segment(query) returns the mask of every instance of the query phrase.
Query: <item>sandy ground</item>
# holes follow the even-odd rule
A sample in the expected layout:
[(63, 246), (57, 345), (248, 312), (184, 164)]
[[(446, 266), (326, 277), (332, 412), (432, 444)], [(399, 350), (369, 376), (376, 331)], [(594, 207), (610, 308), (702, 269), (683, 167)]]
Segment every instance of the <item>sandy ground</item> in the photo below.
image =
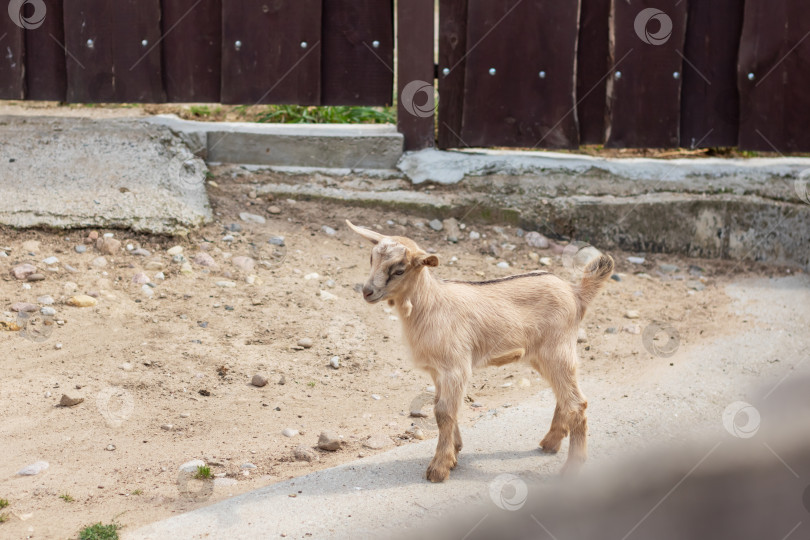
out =
[[(100, 267), (91, 264), (101, 254), (90, 244), (82, 255), (74, 250), (91, 231), (0, 231), (0, 314), (0, 366), (1, 442), (0, 497), (9, 500), (0, 538), (73, 538), (82, 527), (98, 521), (123, 523), (128, 529), (259, 487), (385, 450), (363, 446), (368, 437), (383, 438), (388, 448), (413, 442), (406, 431), (417, 421), (428, 437), (436, 436), (430, 422), (409, 417), (412, 403), (430, 402), (429, 377), (411, 367), (396, 318), (384, 304), (367, 305), (355, 288), (367, 278), (369, 245), (342, 225), (345, 218), (387, 233), (411, 236), (424, 248), (436, 249), (442, 262), (435, 273), (451, 279), (486, 279), (539, 268), (536, 255), (551, 258), (550, 271), (570, 277), (558, 250), (533, 250), (511, 227), (496, 228), (467, 222), (461, 242), (451, 245), (422, 218), (302, 200), (273, 200), (254, 196), (251, 179), (221, 175), (208, 187), (217, 222), (180, 240), (111, 231), (125, 245), (150, 250), (150, 257), (133, 255), (123, 248)], [(611, 281), (582, 322), (589, 339), (579, 345), (582, 380), (618, 384), (631, 382), (647, 369), (668, 369), (670, 347), (730, 333), (741, 321), (728, 314), (723, 286), (747, 275), (788, 275), (791, 270), (759, 266), (742, 269), (733, 263), (648, 255), (645, 264), (630, 264), (627, 253), (613, 252), (621, 281)], [(463, 425), (471, 425), (489, 411), (526, 401), (548, 386), (526, 366), (513, 365), (476, 372), (461, 414)], [(54, 298), (55, 322), (28, 340), (12, 328), (21, 321), (9, 310), (14, 302), (36, 302), (44, 294)], [(318, 461), (297, 461), (291, 452), (298, 444), (314, 448), (321, 430), (337, 431), (346, 442), (339, 452), (314, 451)], [(192, 459), (203, 459), (219, 479), (216, 485), (179, 476), (177, 467)], [(25, 261), (36, 265), (46, 278), (30, 284), (13, 279), (8, 270)], [(180, 244), (194, 272), (185, 275), (166, 250)], [(86, 309), (65, 305), (66, 300), (79, 292), (97, 297), (98, 305)], [(51, 467), (36, 476), (16, 476), (18, 470), (42, 459)], [(151, 298), (131, 279), (144, 271), (155, 285)], [(246, 272), (232, 264), (236, 256), (252, 257), (256, 269)], [(85, 399), (73, 408), (58, 406), (62, 393)], [(217, 267), (205, 267), (193, 262), (199, 251), (211, 255)], [(240, 211), (264, 216), (264, 225), (241, 221)], [(264, 388), (249, 384), (258, 372), (270, 381)], [(504, 251), (498, 259), (486, 253), (493, 240)], [(655, 321), (662, 330), (654, 341), (645, 331)], [(284, 236), (284, 247), (268, 244), (271, 236)], [(60, 260), (50, 268), (41, 262), (52, 255)], [(310, 349), (297, 346), (302, 337), (313, 340)], [(333, 355), (341, 359), (338, 370), (328, 366)], [(281, 435), (286, 427), (300, 432), (292, 438)], [(662, 272), (661, 264), (676, 265), (676, 272)], [(467, 238), (471, 229), (482, 234), (480, 241)], [(639, 319), (626, 319), (627, 310), (639, 311)], [(232, 222), (241, 225), (241, 232), (225, 230)], [(332, 236), (321, 229), (325, 225), (337, 230)], [(154, 278), (160, 266), (166, 280)]]

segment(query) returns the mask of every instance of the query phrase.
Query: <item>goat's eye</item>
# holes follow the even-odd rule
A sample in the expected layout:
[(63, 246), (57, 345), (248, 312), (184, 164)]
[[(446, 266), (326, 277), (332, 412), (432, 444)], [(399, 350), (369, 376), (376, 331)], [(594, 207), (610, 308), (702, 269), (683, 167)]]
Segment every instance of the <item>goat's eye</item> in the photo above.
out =
[(403, 270), (398, 270), (394, 272), (394, 275), (400, 276), (404, 274), (405, 272), (404, 268)]

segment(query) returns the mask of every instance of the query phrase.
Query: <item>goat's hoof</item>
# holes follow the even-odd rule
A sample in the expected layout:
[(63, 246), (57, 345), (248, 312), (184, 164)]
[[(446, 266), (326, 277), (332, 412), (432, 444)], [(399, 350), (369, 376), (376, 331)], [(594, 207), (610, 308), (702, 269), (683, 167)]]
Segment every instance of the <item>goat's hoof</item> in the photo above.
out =
[(541, 450), (545, 453), (550, 454), (554, 454), (558, 453), (561, 445), (561, 441), (553, 442), (548, 441), (544, 439), (540, 444)]
[(579, 459), (575, 458), (573, 459), (569, 458), (564, 465), (561, 471), (561, 476), (566, 477), (572, 477), (577, 476), (584, 463), (584, 459)]
[(435, 466), (431, 464), (428, 468), (426, 472), (426, 477), (430, 482), (435, 483), (440, 483), (446, 480), (449, 476), (450, 468), (439, 466)]

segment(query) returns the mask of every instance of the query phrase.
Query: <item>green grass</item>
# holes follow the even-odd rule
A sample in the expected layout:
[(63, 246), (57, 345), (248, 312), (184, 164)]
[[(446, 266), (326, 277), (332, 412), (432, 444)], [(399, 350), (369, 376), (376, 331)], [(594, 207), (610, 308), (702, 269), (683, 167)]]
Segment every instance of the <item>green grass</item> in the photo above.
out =
[(314, 381), (310, 381), (312, 382), (307, 383), (307, 386), (311, 387), (309, 388), (314, 388), (316, 386), (316, 382)]
[(196, 116), (203, 116), (208, 117), (211, 113), (210, 108), (206, 105), (198, 106), (194, 105), (189, 107), (190, 113)]
[(7, 521), (9, 516), (5, 513), (1, 513), (3, 514), (0, 514), (0, 523), (3, 523)]
[(113, 523), (105, 525), (100, 522), (87, 527), (80, 532), (79, 536), (79, 540), (119, 540), (118, 530), (120, 529), (120, 525)]
[(211, 470), (209, 466), (198, 466), (197, 471), (194, 478), (201, 479), (208, 479), (212, 478)]
[(65, 493), (61, 495), (58, 497), (62, 499), (66, 502), (71, 503), (69, 502), (74, 502), (75, 499), (69, 494), (67, 493)]
[(139, 489), (137, 489), (132, 492), (132, 495), (141, 495), (143, 494), (143, 490)]
[(10, 504), (8, 500), (6, 499), (0, 499), (0, 509), (6, 508)]
[(257, 115), (254, 121), (268, 123), (396, 123), (396, 117), (393, 107), (376, 108), (370, 107), (336, 106), (319, 106), (279, 105), (269, 105), (266, 111)]

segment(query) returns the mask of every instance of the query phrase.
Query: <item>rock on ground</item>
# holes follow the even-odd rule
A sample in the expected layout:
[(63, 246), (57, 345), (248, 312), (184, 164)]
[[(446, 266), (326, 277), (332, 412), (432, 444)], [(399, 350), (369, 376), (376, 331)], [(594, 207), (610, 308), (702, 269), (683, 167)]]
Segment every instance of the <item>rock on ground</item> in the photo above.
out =
[(339, 450), (342, 445), (342, 440), (334, 433), (330, 431), (322, 431), (319, 437), (318, 444), (318, 448), (329, 451), (335, 451)]

